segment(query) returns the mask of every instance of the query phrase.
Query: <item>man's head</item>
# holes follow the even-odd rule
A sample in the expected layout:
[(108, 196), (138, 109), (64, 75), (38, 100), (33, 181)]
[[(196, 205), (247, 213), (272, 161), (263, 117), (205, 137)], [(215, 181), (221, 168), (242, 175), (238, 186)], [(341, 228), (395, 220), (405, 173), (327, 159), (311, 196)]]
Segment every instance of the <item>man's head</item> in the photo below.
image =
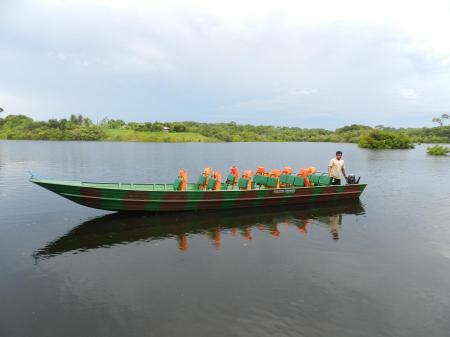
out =
[(337, 151), (336, 153), (336, 157), (339, 161), (342, 157), (342, 151)]

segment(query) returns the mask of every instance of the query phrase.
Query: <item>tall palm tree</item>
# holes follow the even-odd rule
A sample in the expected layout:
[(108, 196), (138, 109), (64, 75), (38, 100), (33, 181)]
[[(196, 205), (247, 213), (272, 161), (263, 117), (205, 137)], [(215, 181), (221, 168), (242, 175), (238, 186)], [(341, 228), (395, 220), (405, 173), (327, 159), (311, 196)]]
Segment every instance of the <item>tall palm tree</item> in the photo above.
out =
[(441, 120), (449, 120), (450, 119), (450, 115), (446, 113), (445, 113), (441, 115)]
[(443, 122), (441, 118), (432, 118), (432, 122), (435, 123), (436, 123), (440, 126), (443, 126)]

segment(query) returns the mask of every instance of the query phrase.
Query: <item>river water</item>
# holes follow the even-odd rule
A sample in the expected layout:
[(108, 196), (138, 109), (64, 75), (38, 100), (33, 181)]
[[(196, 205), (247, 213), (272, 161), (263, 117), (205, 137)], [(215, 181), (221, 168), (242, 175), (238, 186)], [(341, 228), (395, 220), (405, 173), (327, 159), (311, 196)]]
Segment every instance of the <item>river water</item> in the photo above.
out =
[[(0, 141), (0, 337), (27, 336), (259, 336), (450, 336), (450, 158), (426, 156), (425, 145), (412, 150), (372, 151), (358, 148), (352, 144), (315, 143), (278, 143), (178, 144)], [(323, 171), (336, 150), (343, 150), (348, 171), (361, 176), (361, 182), (369, 184), (359, 202), (292, 207), (198, 213), (121, 215), (87, 208), (70, 202), (28, 182), (29, 171), (45, 177), (93, 181), (151, 182), (173, 182), (179, 168), (187, 169), (193, 182), (206, 165), (225, 173), (233, 163), (242, 170), (262, 165), (269, 169), (287, 165), (296, 169), (312, 165)]]

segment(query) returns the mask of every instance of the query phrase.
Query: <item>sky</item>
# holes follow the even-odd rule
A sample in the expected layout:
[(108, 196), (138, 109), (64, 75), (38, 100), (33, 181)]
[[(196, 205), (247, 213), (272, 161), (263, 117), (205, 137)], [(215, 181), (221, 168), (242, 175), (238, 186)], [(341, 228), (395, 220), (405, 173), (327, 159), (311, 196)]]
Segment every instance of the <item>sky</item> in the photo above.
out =
[(401, 127), (432, 126), (431, 118), (450, 112), (450, 1), (432, 0), (425, 1), (381, 0), (374, 1), (352, 0), (279, 1), (251, 0), (204, 1), (190, 0), (0, 0), (0, 106), (5, 110), (2, 114), (24, 114), (38, 120), (67, 117), (71, 114), (82, 114), (96, 121), (105, 118), (118, 118), (128, 121), (177, 121), (226, 122), (303, 127), (321, 127), (331, 129), (352, 123)]

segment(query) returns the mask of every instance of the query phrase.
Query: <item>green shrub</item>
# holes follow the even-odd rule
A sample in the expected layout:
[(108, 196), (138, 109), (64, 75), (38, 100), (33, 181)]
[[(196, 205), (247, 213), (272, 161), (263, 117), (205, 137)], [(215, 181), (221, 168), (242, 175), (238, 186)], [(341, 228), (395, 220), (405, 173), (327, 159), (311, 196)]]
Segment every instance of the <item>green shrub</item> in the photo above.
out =
[(415, 147), (411, 142), (410, 138), (404, 134), (384, 131), (380, 130), (371, 130), (371, 131), (361, 136), (361, 137), (358, 143), (358, 147), (373, 149), (410, 149)]
[(438, 145), (434, 145), (436, 146), (428, 147), (427, 149), (427, 153), (430, 155), (441, 156), (448, 155), (446, 154), (450, 153), (450, 148), (446, 146)]

